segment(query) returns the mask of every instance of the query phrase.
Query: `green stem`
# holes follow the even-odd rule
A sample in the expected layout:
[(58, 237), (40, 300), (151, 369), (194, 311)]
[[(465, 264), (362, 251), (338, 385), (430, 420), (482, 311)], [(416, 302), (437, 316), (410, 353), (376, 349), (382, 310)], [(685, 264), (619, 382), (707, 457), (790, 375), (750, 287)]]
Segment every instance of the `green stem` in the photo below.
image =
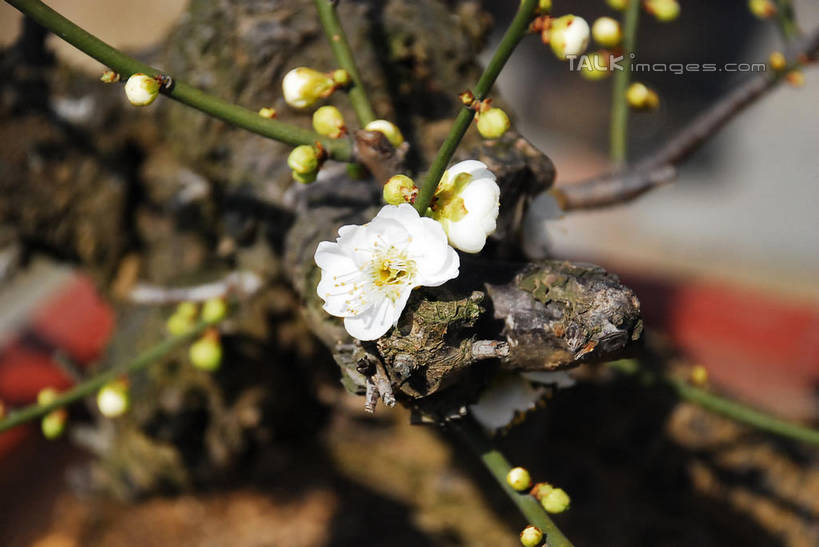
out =
[(797, 24), (794, 9), (791, 0), (776, 0), (777, 13), (776, 14), (778, 26), (782, 35), (786, 42), (790, 41), (800, 36), (801, 32)]
[[(353, 147), (349, 139), (329, 139), (314, 132), (274, 120), (263, 118), (253, 111), (230, 103), (206, 93), (174, 78), (174, 82), (170, 89), (163, 90), (164, 94), (178, 101), (224, 121), (265, 137), (293, 145), (320, 143), (332, 158), (341, 161), (353, 161)], [(107, 44), (70, 21), (38, 0), (5, 0), (10, 4), (35, 21), (78, 49), (119, 73), (125, 78), (135, 73), (143, 73), (153, 76), (161, 75), (162, 72), (133, 58), (128, 56)]]
[(616, 165), (622, 165), (627, 160), (628, 140), (628, 124), (629, 108), (626, 98), (626, 94), (631, 78), (631, 63), (636, 44), (636, 37), (639, 20), (641, 1), (634, 0), (629, 2), (623, 17), (623, 39), (622, 43), (623, 51), (622, 70), (615, 71), (613, 84), (610, 129), (610, 158)]
[[(486, 97), (503, 67), (522, 38), (526, 35), (538, 1), (534, 0), (523, 0), (513, 20), (472, 92), (476, 99), (482, 100)], [(449, 162), (472, 121), (475, 113), (466, 107), (459, 112), (449, 133), (424, 178), (414, 205), (417, 211), (423, 215), (431, 201), (438, 183)]]
[(476, 454), (529, 523), (539, 528), (546, 536), (545, 546), (554, 547), (572, 547), (572, 543), (568, 539), (555, 524), (537, 500), (529, 494), (517, 492), (508, 485), (506, 477), (512, 467), (502, 453), (495, 448), (478, 425), (470, 417), (454, 421), (449, 426), (462, 436), (468, 445)]
[(353, 83), (347, 92), (357, 117), (362, 127), (376, 119), (375, 114), (367, 97), (363, 82), (357, 67), (354, 56), (336, 11), (336, 2), (329, 0), (314, 0), (321, 24), (327, 37), (334, 55), (340, 67), (348, 72)]
[(45, 405), (34, 404), (12, 412), (6, 417), (0, 421), (0, 432), (4, 431), (43, 416), (54, 410), (62, 407), (93, 394), (109, 382), (124, 375), (128, 375), (144, 368), (187, 342), (204, 331), (211, 324), (202, 322), (186, 334), (168, 338), (144, 352), (131, 361), (123, 365), (113, 367), (90, 378), (57, 396), (53, 401)]
[(717, 413), (758, 429), (784, 437), (812, 444), (819, 445), (819, 430), (814, 429), (780, 419), (774, 416), (692, 385), (684, 380), (667, 375), (657, 376), (637, 360), (624, 360), (609, 363), (609, 365), (621, 372), (631, 375), (639, 373), (644, 375), (651, 379), (658, 379), (669, 387), (682, 399), (698, 405), (710, 411)]

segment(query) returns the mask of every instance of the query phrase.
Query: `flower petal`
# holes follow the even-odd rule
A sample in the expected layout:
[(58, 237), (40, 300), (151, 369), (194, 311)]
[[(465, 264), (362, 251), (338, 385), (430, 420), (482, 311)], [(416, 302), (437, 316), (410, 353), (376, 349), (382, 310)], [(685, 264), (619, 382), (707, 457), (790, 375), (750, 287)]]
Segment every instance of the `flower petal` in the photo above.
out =
[(351, 336), (363, 341), (374, 340), (382, 336), (396, 323), (402, 312), (411, 291), (408, 288), (395, 303), (387, 297), (356, 316), (344, 318), (344, 327)]
[(445, 253), (446, 258), (444, 262), (437, 271), (423, 274), (423, 276), (419, 275), (418, 282), (419, 285), (434, 287), (442, 285), (448, 280), (456, 278), (459, 274), (460, 259), (456, 250), (447, 245)]

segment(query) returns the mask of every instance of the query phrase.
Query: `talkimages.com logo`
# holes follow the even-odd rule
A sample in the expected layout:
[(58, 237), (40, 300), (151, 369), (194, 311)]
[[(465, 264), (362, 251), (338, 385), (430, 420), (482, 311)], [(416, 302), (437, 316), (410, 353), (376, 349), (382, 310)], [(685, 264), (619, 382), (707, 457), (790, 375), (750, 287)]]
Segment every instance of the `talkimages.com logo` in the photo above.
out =
[[(632, 53), (630, 67), (631, 73), (648, 72), (665, 72), (678, 75), (701, 72), (707, 73), (720, 72), (765, 72), (768, 64), (762, 63), (645, 63), (636, 62), (636, 54)], [(625, 58), (621, 55), (617, 56), (611, 54), (607, 56), (599, 53), (594, 54), (572, 55), (567, 56), (570, 71), (579, 71), (612, 72), (624, 70), (623, 62)]]

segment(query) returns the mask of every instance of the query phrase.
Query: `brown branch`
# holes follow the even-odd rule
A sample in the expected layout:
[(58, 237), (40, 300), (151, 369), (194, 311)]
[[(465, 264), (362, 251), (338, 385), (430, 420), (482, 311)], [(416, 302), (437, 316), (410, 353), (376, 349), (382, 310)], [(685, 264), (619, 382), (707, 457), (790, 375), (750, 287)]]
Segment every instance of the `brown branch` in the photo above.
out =
[[(627, 202), (654, 188), (673, 181), (676, 175), (676, 167), (689, 157), (738, 114), (772, 89), (783, 80), (785, 71), (773, 73), (762, 73), (745, 82), (700, 115), (671, 139), (658, 151), (629, 169), (594, 178), (569, 186), (552, 189), (553, 193), (564, 211), (597, 208)], [(795, 48), (793, 58), (800, 63), (816, 60), (819, 49), (819, 29), (816, 29)]]

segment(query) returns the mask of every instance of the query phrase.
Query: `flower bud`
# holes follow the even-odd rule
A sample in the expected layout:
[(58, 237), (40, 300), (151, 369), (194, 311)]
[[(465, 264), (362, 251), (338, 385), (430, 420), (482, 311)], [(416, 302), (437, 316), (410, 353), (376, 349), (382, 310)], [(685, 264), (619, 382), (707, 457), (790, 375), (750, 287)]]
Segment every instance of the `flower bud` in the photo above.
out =
[(607, 77), (612, 73), (609, 67), (610, 55), (606, 50), (589, 53), (580, 65), (580, 73), (583, 78), (594, 81), (603, 79)]
[(627, 6), (629, 0), (606, 0), (607, 5), (612, 9), (619, 11), (624, 11)]
[(319, 156), (317, 151), (312, 145), (301, 145), (294, 148), (288, 157), (288, 165), (295, 174), (305, 175), (317, 172), (319, 165)]
[(159, 93), (160, 83), (154, 78), (145, 74), (139, 73), (131, 75), (125, 85), (125, 93), (130, 103), (135, 106), (146, 106), (151, 104), (156, 98)]
[(517, 491), (523, 491), (529, 489), (531, 486), (531, 478), (529, 473), (524, 467), (514, 467), (507, 473), (506, 480), (510, 487)]
[(541, 505), (548, 513), (561, 513), (568, 509), (570, 505), (570, 498), (564, 490), (559, 488), (552, 488), (549, 492), (540, 498)]
[(262, 117), (268, 119), (273, 119), (277, 117), (277, 113), (275, 109), (271, 107), (264, 107), (259, 110), (258, 114)]
[(592, 27), (592, 35), (595, 41), (602, 46), (607, 47), (613, 47), (620, 43), (622, 38), (622, 34), (619, 22), (611, 17), (599, 17), (594, 23)]
[[(547, 14), (551, 11), (552, 7), (552, 0), (539, 0), (535, 12), (537, 14)], [(522, 5), (524, 0), (521, 0)]]
[(197, 368), (207, 371), (216, 371), (220, 366), (222, 358), (222, 350), (220, 342), (218, 338), (218, 333), (212, 332), (208, 332), (201, 338), (190, 346), (189, 355), (192, 364)]
[(301, 184), (309, 184), (315, 182), (317, 179), (317, 172), (307, 173), (303, 174), (295, 172), (292, 172), (292, 176), (294, 180), (295, 180)]
[(769, 64), (771, 68), (776, 71), (780, 71), (784, 70), (787, 66), (787, 61), (786, 57), (780, 51), (775, 51), (770, 54), (769, 60)]
[(521, 532), (520, 537), (521, 544), (525, 547), (536, 547), (543, 541), (543, 533), (539, 528), (529, 525)]
[(101, 414), (108, 418), (115, 418), (124, 414), (130, 408), (130, 399), (128, 382), (125, 378), (110, 382), (105, 385), (98, 391), (96, 400), (98, 408)]
[(58, 394), (57, 390), (53, 388), (49, 387), (40, 390), (37, 396), (37, 404), (41, 406), (49, 405), (57, 398)]
[(800, 70), (792, 70), (786, 74), (785, 78), (788, 83), (793, 87), (803, 87), (805, 84), (805, 78), (803, 72)]
[(297, 67), (288, 72), (283, 79), (282, 86), (285, 102), (293, 108), (302, 109), (308, 108), (321, 99), (330, 95), (337, 86), (333, 78), (316, 70), (305, 67)]
[(672, 21), (678, 17), (680, 12), (680, 6), (677, 0), (645, 0), (644, 6), (646, 10), (656, 18), (659, 22), (668, 22)]
[(626, 99), (630, 107), (636, 110), (655, 110), (659, 105), (659, 98), (656, 92), (650, 89), (641, 83), (635, 82), (630, 85), (626, 93)]
[(696, 365), (691, 369), (690, 374), (690, 379), (692, 383), (699, 386), (703, 386), (707, 384), (708, 380), (708, 372), (706, 368), (702, 365)]
[(68, 416), (66, 410), (62, 407), (51, 412), (44, 416), (41, 422), (41, 430), (43, 434), (47, 439), (52, 440), (61, 436), (64, 432)]
[(573, 15), (566, 15), (552, 20), (550, 28), (548, 30), (548, 37), (552, 50), (559, 59), (566, 60), (568, 56), (580, 55), (586, 50), (589, 41), (590, 31), (588, 24), (583, 18)]
[(180, 336), (190, 331), (194, 325), (194, 320), (174, 312), (168, 319), (166, 323), (166, 328), (169, 334), (173, 336)]
[(776, 5), (770, 0), (749, 0), (749, 8), (752, 14), (761, 19), (767, 19), (776, 14), (777, 10)]
[(313, 113), (312, 120), (313, 127), (317, 133), (328, 136), (332, 138), (338, 138), (345, 134), (347, 131), (343, 117), (338, 108), (329, 105), (320, 107)]
[(227, 306), (223, 298), (213, 298), (206, 301), (203, 305), (201, 315), (202, 320), (209, 323), (214, 323), (222, 320), (227, 315)]
[(120, 81), (120, 74), (116, 72), (111, 70), (107, 70), (101, 75), (100, 80), (104, 83), (115, 83)]
[(482, 137), (486, 139), (496, 139), (502, 136), (510, 127), (510, 121), (506, 113), (501, 108), (493, 107), (484, 112), (476, 114), (477, 118), (477, 128)]
[(399, 174), (391, 177), (384, 186), (383, 191), (383, 197), (385, 202), (391, 205), (398, 205), (402, 203), (414, 203), (419, 190), (415, 185), (413, 180), (405, 175)]
[(375, 131), (380, 132), (385, 135), (391, 144), (396, 148), (404, 142), (404, 137), (396, 125), (386, 120), (381, 119), (375, 120), (367, 124), (364, 129), (370, 131)]
[(342, 69), (335, 69), (331, 74), (332, 79), (338, 87), (345, 87), (351, 84), (351, 78), (349, 74), (346, 70)]

